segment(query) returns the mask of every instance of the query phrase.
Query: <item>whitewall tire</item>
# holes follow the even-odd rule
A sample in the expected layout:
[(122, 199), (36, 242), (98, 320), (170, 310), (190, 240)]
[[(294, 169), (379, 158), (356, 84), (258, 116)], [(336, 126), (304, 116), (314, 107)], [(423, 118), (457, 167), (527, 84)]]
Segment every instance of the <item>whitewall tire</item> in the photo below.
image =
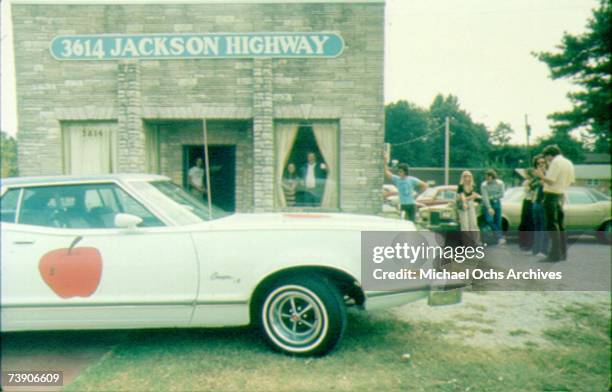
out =
[(311, 356), (324, 355), (333, 349), (341, 339), (346, 325), (346, 310), (342, 297), (336, 288), (323, 277), (311, 276), (291, 277), (278, 281), (269, 288), (263, 296), (259, 310), (259, 325), (268, 343), (277, 350), (290, 354), (304, 356)]

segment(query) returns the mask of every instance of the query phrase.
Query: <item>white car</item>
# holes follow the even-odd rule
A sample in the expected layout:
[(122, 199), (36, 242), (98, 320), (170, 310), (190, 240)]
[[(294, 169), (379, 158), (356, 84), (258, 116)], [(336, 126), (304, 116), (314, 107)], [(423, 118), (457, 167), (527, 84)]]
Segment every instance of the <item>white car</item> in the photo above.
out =
[(318, 213), (273, 213), (228, 215), (220, 210), (208, 208), (162, 176), (127, 174), (80, 178), (62, 177), (4, 179), (1, 183), (1, 331), (38, 330), (241, 326), (253, 323), (259, 325), (267, 341), (277, 350), (298, 355), (323, 355), (335, 347), (345, 330), (347, 305), (367, 308), (402, 304), (427, 296), (430, 287), (422, 285), (403, 292), (364, 292), (361, 286), (360, 231), (414, 231), (413, 223), (370, 216)]

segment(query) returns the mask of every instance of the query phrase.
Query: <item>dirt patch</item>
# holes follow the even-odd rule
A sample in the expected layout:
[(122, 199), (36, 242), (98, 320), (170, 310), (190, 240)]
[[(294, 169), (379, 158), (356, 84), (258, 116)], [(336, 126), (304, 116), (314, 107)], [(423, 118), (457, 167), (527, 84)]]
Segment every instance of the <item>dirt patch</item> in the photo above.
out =
[(491, 292), (465, 292), (461, 304), (449, 306), (431, 307), (422, 301), (395, 309), (393, 313), (401, 319), (412, 323), (427, 322), (446, 325), (444, 337), (448, 339), (461, 339), (465, 344), (486, 347), (496, 347), (500, 346), (513, 347), (535, 346), (542, 347), (555, 344), (544, 333), (549, 330), (562, 327), (572, 322), (570, 317), (562, 317), (564, 307), (569, 305), (578, 306), (588, 306), (589, 311), (600, 313), (602, 318), (610, 318), (610, 292), (504, 292)]

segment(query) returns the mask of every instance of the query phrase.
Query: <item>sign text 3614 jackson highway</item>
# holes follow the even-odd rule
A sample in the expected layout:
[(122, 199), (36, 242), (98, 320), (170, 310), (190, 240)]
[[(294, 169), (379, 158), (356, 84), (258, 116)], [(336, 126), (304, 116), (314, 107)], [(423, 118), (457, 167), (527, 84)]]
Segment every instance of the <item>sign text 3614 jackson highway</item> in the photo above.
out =
[(216, 58), (291, 57), (312, 57), (319, 58), (338, 57), (342, 52), (345, 43), (339, 34), (322, 32), (286, 33), (249, 33), (237, 34), (233, 33), (197, 34), (162, 34), (128, 35), (113, 34), (107, 35), (75, 35), (54, 37), (50, 45), (50, 50), (53, 57), (59, 60), (109, 60), (134, 59)]

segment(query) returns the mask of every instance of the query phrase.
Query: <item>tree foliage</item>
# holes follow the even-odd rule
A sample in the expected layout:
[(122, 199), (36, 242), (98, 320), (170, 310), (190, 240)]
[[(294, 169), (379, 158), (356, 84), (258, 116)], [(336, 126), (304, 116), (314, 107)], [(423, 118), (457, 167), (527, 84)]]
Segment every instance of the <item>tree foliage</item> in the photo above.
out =
[(428, 166), (432, 164), (431, 155), (431, 151), (423, 143), (431, 130), (429, 113), (426, 110), (406, 101), (398, 101), (398, 102), (387, 105), (385, 109), (385, 122), (386, 126), (385, 141), (393, 145), (391, 158), (399, 160), (413, 166)]
[(15, 139), (9, 135), (2, 131), (0, 131), (0, 143), (1, 177), (12, 177), (18, 175), (17, 164), (17, 143)]
[(432, 147), (436, 165), (443, 166), (444, 162), (444, 126), (446, 117), (450, 118), (450, 165), (454, 167), (478, 167), (483, 165), (487, 160), (490, 147), (488, 131), (483, 124), (475, 123), (469, 114), (461, 108), (457, 97), (450, 95), (446, 97), (438, 94), (429, 108), (433, 128), (441, 131), (432, 133), (431, 137), (428, 141)]
[(547, 64), (552, 79), (566, 78), (581, 88), (580, 90), (567, 94), (574, 107), (569, 111), (554, 113), (549, 116), (554, 122), (554, 127), (559, 131), (567, 131), (583, 127), (595, 137), (594, 147), (596, 151), (608, 152), (610, 148), (610, 138), (612, 107), (612, 0), (600, 0), (600, 5), (593, 13), (587, 24), (587, 30), (584, 34), (578, 35), (564, 34), (556, 52), (541, 52), (535, 54), (537, 58)]
[(387, 105), (385, 113), (386, 121), (386, 135), (385, 140), (393, 145), (392, 152), (392, 158), (413, 166), (435, 166), (439, 167), (444, 165), (445, 121), (446, 116), (450, 117), (451, 145), (450, 164), (455, 167), (476, 167), (481, 165), (487, 160), (490, 147), (488, 132), (484, 125), (475, 123), (467, 112), (461, 109), (457, 97), (450, 95), (446, 97), (438, 94), (428, 110), (405, 101), (401, 101)]
[(550, 136), (538, 139), (537, 142), (538, 142), (534, 148), (534, 153), (540, 153), (546, 146), (554, 144), (558, 145), (561, 150), (563, 155), (575, 163), (582, 163), (585, 159), (585, 148), (583, 142), (577, 140), (566, 132), (561, 130), (555, 130)]
[(495, 145), (500, 146), (504, 146), (508, 144), (511, 139), (511, 135), (515, 132), (509, 123), (500, 122), (493, 131), (490, 136), (491, 142)]

